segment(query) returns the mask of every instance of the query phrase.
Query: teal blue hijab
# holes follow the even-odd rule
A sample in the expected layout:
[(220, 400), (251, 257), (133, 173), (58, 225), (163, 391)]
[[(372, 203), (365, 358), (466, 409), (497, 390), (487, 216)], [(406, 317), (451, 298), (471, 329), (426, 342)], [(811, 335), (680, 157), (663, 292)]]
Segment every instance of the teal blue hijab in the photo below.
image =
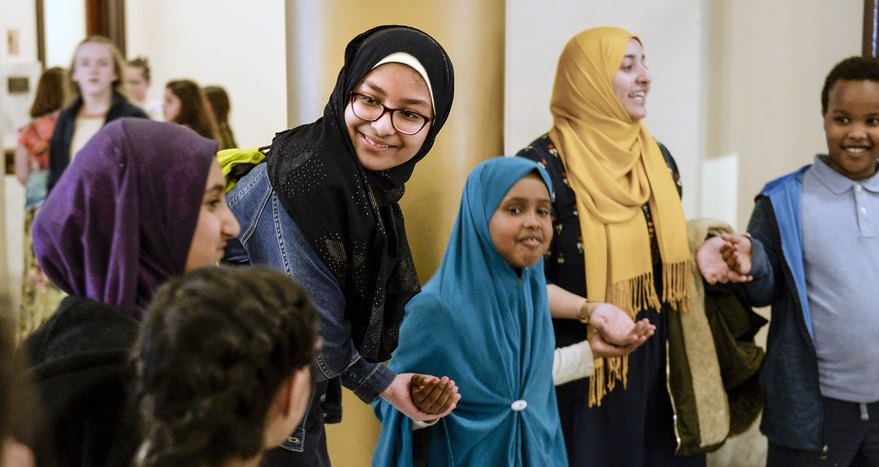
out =
[[(522, 270), (514, 270), (495, 249), (489, 236), (489, 221), (513, 184), (529, 174), (538, 173), (551, 193), (549, 176), (541, 166), (524, 158), (501, 157), (482, 163), (473, 170), (467, 181), (459, 213), (444, 257), (438, 271), (418, 295), (407, 304), (398, 346), (389, 365), (395, 371), (449, 376), (459, 387), (462, 397), (453, 413), (418, 435), (429, 437), (428, 466), (566, 466), (567, 462), (552, 379), (554, 340), (548, 306), (543, 261)], [(413, 466), (411, 420), (380, 399), (373, 408), (384, 426), (372, 461), (374, 466)]]

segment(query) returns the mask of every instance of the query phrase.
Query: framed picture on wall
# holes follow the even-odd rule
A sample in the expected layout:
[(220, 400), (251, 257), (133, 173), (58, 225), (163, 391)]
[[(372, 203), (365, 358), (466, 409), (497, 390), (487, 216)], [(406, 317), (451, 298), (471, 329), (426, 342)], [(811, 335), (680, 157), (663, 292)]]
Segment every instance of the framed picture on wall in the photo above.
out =
[(0, 64), (0, 130), (2, 130), (2, 137), (4, 152), (13, 151), (17, 144), (17, 130), (30, 121), (29, 110), (34, 97), (37, 81), (42, 70), (39, 62)]

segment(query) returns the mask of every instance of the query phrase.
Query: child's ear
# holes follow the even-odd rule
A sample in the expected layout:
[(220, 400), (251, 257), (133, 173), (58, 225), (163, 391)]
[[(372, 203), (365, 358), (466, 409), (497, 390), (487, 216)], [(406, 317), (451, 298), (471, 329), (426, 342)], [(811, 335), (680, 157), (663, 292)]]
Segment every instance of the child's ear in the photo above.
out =
[(290, 374), (284, 381), (278, 391), (275, 403), (283, 416), (290, 416), (292, 412), (296, 411), (306, 406), (311, 395), (311, 387), (310, 366), (306, 366)]
[(294, 405), (294, 400), (293, 381), (296, 375), (295, 373), (284, 380), (276, 395), (273, 405), (283, 417), (288, 416)]
[(292, 431), (295, 426), (291, 421), (302, 417), (297, 417), (297, 400), (294, 384), (297, 374), (293, 373), (284, 380), (274, 396), (265, 419), (265, 427), (263, 435), (263, 447), (266, 449), (274, 448), (286, 438)]

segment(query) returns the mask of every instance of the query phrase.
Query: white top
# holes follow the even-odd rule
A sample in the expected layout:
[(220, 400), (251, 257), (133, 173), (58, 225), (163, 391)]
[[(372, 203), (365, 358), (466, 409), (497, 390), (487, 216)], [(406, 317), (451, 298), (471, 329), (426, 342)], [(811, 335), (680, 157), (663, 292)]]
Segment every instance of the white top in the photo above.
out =
[[(592, 352), (588, 341), (584, 340), (575, 344), (565, 347), (555, 349), (554, 353), (552, 373), (553, 382), (556, 386), (572, 381), (594, 375), (594, 361)], [(412, 432), (421, 429), (434, 425), (438, 419), (426, 422), (412, 421)], [(511, 410), (516, 411), (524, 410), (527, 406), (527, 401), (523, 400), (511, 401)]]

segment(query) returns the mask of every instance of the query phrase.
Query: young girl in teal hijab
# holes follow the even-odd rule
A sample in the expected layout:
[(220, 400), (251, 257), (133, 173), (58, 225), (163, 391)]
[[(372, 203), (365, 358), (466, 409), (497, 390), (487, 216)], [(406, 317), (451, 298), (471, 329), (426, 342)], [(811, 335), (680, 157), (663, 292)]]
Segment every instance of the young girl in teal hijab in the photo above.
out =
[[(462, 396), (454, 412), (430, 426), (413, 431), (413, 422), (381, 399), (374, 406), (384, 426), (372, 463), (378, 466), (412, 466), (416, 455), (432, 466), (567, 466), (552, 377), (554, 341), (542, 261), (552, 237), (548, 173), (536, 163), (522, 158), (500, 157), (478, 165), (467, 180), (460, 209), (442, 264), (423, 290), (407, 304), (398, 346), (389, 365), (396, 371), (449, 375), (455, 382)], [(412, 440), (426, 437), (426, 446)]]

